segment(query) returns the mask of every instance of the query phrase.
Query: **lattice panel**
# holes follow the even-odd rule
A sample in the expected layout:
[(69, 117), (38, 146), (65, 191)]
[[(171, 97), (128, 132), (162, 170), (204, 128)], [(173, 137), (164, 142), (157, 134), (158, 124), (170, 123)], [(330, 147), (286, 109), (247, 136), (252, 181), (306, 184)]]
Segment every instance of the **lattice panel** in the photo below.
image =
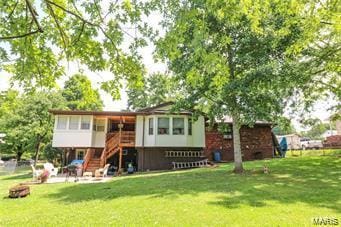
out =
[(204, 157), (204, 152), (202, 151), (165, 151), (165, 157)]

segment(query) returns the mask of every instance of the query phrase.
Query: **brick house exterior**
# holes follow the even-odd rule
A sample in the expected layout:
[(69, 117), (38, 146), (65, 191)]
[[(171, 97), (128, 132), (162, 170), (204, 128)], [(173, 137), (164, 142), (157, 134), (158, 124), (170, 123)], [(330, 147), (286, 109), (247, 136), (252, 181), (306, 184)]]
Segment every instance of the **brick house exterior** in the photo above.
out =
[[(272, 158), (274, 153), (274, 147), (272, 137), (271, 124), (257, 124), (252, 128), (245, 126), (241, 127), (241, 135), (240, 135), (243, 160), (252, 160), (257, 159)], [(225, 136), (221, 133), (220, 134), (215, 126), (212, 130), (206, 128), (206, 147), (204, 151), (205, 156), (210, 160), (213, 160), (213, 155), (214, 151), (219, 150), (221, 153), (221, 157), (222, 161), (234, 161), (232, 133)]]

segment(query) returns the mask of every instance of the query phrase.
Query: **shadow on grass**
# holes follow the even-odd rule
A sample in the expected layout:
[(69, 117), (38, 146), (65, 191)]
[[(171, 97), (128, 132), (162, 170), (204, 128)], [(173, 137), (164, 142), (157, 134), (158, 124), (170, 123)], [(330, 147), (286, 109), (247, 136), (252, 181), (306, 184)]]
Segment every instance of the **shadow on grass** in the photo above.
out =
[(26, 173), (28, 172), (14, 175), (7, 176), (9, 177), (4, 176), (0, 179), (3, 180), (16, 180), (27, 179), (32, 178), (32, 174), (30, 173)]
[(325, 207), (341, 212), (341, 207), (337, 200), (341, 197), (340, 188), (340, 159), (327, 157), (322, 158), (312, 157), (314, 158), (287, 159), (266, 161), (249, 162), (245, 164), (248, 169), (256, 168), (260, 169), (262, 165), (266, 162), (272, 172), (269, 174), (253, 173), (247, 173), (242, 175), (238, 175), (231, 173), (232, 165), (224, 165), (214, 169), (201, 169), (186, 171), (182, 171), (118, 178), (110, 182), (99, 184), (79, 184), (61, 188), (56, 193), (47, 195), (49, 198), (66, 203), (72, 203), (83, 202), (93, 200), (111, 200), (124, 197), (132, 199), (137, 196), (146, 196), (151, 199), (154, 198), (175, 199), (183, 194), (196, 195), (209, 192), (217, 194), (216, 200), (208, 203), (221, 206), (231, 209), (237, 208), (242, 205), (248, 205), (254, 207), (259, 207), (266, 206), (266, 201), (273, 201), (278, 202), (284, 205), (294, 203), (302, 202), (312, 206)]

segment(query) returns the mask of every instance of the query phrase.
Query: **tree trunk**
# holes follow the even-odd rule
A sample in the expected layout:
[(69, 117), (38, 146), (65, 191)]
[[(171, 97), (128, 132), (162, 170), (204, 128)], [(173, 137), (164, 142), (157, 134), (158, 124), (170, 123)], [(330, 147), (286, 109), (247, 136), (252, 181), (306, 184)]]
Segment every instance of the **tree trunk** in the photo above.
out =
[(236, 173), (241, 173), (244, 171), (242, 161), (241, 145), (240, 140), (240, 128), (239, 117), (237, 114), (233, 114), (232, 118), (233, 122), (232, 121), (233, 127), (233, 138), (234, 156), (234, 162), (235, 166), (234, 171)]
[(23, 152), (22, 151), (18, 151), (16, 154), (16, 157), (17, 161), (21, 161), (21, 156), (22, 158)]
[(38, 159), (40, 147), (40, 142), (38, 139), (38, 141), (35, 148), (35, 154), (34, 159), (35, 161), (34, 166), (36, 166)]

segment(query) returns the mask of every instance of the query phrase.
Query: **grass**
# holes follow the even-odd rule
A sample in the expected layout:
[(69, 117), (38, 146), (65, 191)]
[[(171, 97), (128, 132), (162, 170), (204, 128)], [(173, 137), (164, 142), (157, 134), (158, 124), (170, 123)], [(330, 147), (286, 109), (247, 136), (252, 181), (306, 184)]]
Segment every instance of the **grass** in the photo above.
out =
[(341, 155), (341, 150), (339, 149), (314, 149), (310, 150), (291, 150), (287, 151), (286, 156), (290, 157), (301, 156), (320, 156)]
[(31, 186), (31, 195), (21, 199), (13, 199), (3, 198), (7, 195), (9, 187), (26, 180), (30, 177), (25, 171), (9, 176), (0, 176), (0, 226), (101, 226), (113, 225), (142, 226), (150, 225), (169, 226), (220, 226), (224, 225), (245, 226), (297, 226), (312, 225), (312, 217), (336, 217), (340, 223), (341, 217), (341, 161), (339, 155), (331, 156), (301, 157), (245, 162), (245, 168), (260, 170), (264, 164), (269, 166), (271, 174), (250, 171), (242, 175), (231, 174), (232, 164), (225, 164), (218, 167), (169, 172), (143, 174), (116, 178), (109, 182), (97, 184), (83, 184), (65, 183), (50, 185), (37, 185)]

